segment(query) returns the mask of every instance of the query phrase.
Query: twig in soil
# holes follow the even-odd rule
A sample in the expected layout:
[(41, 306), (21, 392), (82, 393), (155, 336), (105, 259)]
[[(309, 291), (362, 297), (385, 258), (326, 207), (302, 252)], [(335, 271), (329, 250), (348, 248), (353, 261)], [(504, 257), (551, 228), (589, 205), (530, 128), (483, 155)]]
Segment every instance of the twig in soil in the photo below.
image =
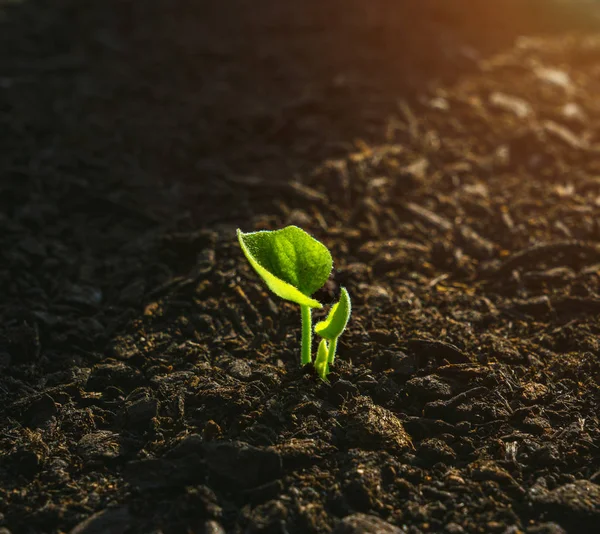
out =
[(427, 285), (428, 288), (433, 288), (439, 283), (445, 280), (450, 276), (447, 272), (436, 277), (430, 281)]
[(514, 411), (508, 402), (507, 399), (505, 399), (499, 391), (496, 391), (497, 398), (498, 396), (505, 407), (510, 415), (511, 414), (514, 412)]
[(450, 231), (453, 227), (452, 223), (447, 219), (413, 202), (407, 202), (402, 205), (402, 207), (416, 217), (420, 219), (424, 222), (443, 231)]

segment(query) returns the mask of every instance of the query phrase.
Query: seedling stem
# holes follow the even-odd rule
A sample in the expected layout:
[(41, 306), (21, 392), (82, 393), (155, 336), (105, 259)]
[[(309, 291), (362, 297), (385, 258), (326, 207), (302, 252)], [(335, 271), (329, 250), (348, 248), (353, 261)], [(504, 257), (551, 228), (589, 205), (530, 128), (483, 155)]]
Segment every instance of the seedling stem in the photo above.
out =
[(335, 358), (337, 347), (338, 338), (335, 338), (329, 341), (328, 362), (328, 366), (329, 366), (333, 365)]
[(312, 339), (312, 319), (311, 308), (305, 305), (301, 305), (302, 328), (301, 351), (301, 365), (305, 365), (311, 363), (312, 359), (311, 351)]

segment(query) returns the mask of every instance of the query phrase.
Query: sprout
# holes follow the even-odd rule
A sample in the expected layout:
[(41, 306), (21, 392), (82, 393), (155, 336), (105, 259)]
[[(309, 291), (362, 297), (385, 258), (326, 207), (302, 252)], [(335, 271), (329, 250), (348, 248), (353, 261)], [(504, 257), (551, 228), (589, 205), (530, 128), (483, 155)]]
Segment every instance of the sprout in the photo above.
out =
[[(338, 339), (345, 329), (351, 314), (351, 301), (347, 290), (342, 287), (341, 290), (340, 300), (332, 307), (326, 319), (318, 323), (315, 327), (315, 332), (323, 338), (319, 346), (319, 351), (315, 365), (318, 374), (324, 381), (329, 371), (329, 367), (334, 363)], [(327, 349), (327, 356), (325, 360), (321, 353), (322, 345)], [(329, 341), (328, 346), (325, 340)]]
[(324, 381), (328, 382), (327, 378), (326, 378), (329, 371), (328, 356), (329, 348), (325, 339), (322, 339), (319, 344), (318, 348), (317, 355), (314, 366), (319, 377)]
[(283, 299), (296, 303), (300, 306), (302, 322), (301, 355), (301, 365), (311, 363), (312, 323), (311, 308), (322, 308), (322, 304), (310, 296), (323, 286), (327, 280), (332, 269), (332, 258), (327, 248), (303, 230), (295, 226), (289, 226), (280, 230), (245, 233), (238, 229), (237, 234), (240, 245), (250, 264), (266, 283), (270, 290)]

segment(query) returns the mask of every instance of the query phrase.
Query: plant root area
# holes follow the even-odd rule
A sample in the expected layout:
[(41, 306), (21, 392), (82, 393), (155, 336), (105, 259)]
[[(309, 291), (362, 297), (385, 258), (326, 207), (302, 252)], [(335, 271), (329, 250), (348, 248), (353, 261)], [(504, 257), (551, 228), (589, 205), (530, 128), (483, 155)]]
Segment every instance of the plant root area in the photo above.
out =
[[(597, 3), (542, 0), (405, 0), (143, 0), (0, 0), (0, 533), (5, 534), (317, 534), (406, 533), (591, 534), (600, 532), (600, 9)], [(300, 368), (300, 310), (270, 294), (243, 257), (234, 232), (279, 228), (292, 224), (302, 227), (331, 249), (335, 267), (329, 281), (314, 297), (330, 306), (345, 286), (352, 297), (353, 313), (327, 384), (308, 366)]]

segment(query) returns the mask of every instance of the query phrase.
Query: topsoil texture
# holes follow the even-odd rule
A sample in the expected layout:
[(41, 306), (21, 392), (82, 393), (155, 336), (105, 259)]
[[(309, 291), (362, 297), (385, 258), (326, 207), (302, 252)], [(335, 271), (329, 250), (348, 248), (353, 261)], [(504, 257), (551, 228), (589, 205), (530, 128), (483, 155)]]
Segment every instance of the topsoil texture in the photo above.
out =
[[(0, 533), (199, 533), (416, 533), (580, 534), (600, 532), (600, 38), (589, 32), (598, 28), (598, 7), (537, 0), (469, 1), (313, 0), (201, 1), (181, 0), (0, 0)], [(297, 223), (330, 247), (336, 264), (330, 280), (316, 298), (333, 303), (342, 283), (352, 294), (354, 312), (328, 385), (299, 365), (299, 310), (269, 294), (240, 253), (234, 230), (271, 229)]]

